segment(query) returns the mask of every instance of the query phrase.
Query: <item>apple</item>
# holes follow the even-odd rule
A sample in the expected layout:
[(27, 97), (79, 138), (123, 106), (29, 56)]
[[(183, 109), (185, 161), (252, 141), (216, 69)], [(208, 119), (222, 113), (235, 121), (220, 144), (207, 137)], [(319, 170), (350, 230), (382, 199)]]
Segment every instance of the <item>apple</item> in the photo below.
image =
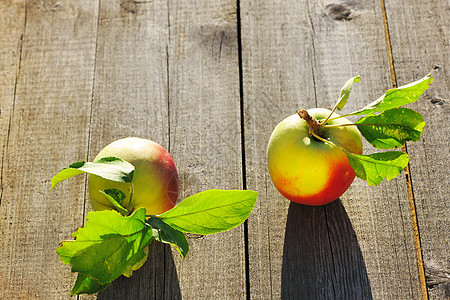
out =
[(114, 209), (112, 205), (100, 191), (108, 189), (118, 189), (125, 193), (126, 197), (123, 203), (123, 206), (130, 209), (146, 208), (147, 214), (158, 215), (172, 208), (176, 205), (178, 194), (178, 173), (174, 162), (168, 151), (158, 144), (150, 140), (134, 137), (129, 137), (112, 142), (100, 151), (94, 160), (97, 161), (102, 158), (112, 156), (120, 158), (130, 163), (136, 168), (133, 177), (133, 190), (130, 204), (131, 185), (127, 183), (114, 182), (95, 175), (89, 175), (89, 186), (88, 186), (91, 204), (94, 210), (109, 210)]
[[(355, 174), (344, 151), (325, 142), (315, 137), (313, 133), (341, 147), (347, 151), (358, 154), (362, 154), (362, 143), (361, 136), (356, 126), (321, 127), (320, 122), (325, 120), (331, 113), (329, 109), (317, 108), (303, 110), (305, 116), (300, 118), (300, 112), (284, 119), (274, 129), (269, 140), (267, 154), (268, 169), (273, 183), (277, 189), (285, 198), (298, 203), (315, 206), (329, 203), (340, 197), (349, 187), (355, 178)], [(349, 120), (342, 117), (334, 119), (340, 115), (333, 113), (326, 123), (327, 125), (352, 124)]]

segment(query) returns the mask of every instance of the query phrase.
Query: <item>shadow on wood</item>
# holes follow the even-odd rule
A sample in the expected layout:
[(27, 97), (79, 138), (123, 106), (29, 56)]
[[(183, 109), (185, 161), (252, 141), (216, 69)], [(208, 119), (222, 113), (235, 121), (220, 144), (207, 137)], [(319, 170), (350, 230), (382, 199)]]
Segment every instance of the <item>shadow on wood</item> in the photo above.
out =
[(283, 252), (281, 294), (283, 299), (372, 299), (371, 289), (365, 264), (354, 230), (340, 199), (325, 206), (314, 207), (291, 203), (288, 212)]
[(149, 248), (149, 256), (147, 262), (129, 278), (121, 276), (117, 279), (106, 289), (97, 295), (97, 299), (102, 299), (106, 300), (115, 299), (119, 299), (123, 300), (128, 299), (181, 299), (181, 293), (175, 264), (173, 259), (172, 252), (169, 245), (153, 241)]

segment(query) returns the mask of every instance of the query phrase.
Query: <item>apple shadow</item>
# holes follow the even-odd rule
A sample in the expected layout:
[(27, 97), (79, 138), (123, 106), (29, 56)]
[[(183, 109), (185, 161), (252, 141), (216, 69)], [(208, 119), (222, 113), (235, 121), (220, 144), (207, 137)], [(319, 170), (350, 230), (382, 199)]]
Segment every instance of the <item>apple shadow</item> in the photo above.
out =
[(178, 277), (171, 250), (169, 245), (153, 241), (149, 247), (149, 256), (147, 261), (141, 268), (134, 272), (130, 278), (127, 278), (122, 275), (114, 281), (103, 291), (97, 293), (97, 299), (131, 299), (182, 299)]
[(356, 235), (349, 218), (340, 200), (339, 199), (327, 205), (318, 207), (307, 206), (291, 202), (288, 212), (283, 252), (281, 290), (281, 299), (372, 299), (371, 289), (364, 260)]

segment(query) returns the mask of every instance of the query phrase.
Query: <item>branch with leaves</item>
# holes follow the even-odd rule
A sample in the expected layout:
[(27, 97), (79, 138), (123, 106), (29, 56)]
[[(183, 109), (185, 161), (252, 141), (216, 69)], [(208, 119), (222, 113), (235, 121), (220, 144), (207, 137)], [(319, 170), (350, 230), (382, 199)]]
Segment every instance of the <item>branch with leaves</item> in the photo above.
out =
[[(409, 158), (406, 153), (398, 151), (388, 151), (365, 155), (358, 154), (349, 152), (342, 147), (321, 136), (320, 128), (330, 128), (346, 126), (356, 126), (366, 140), (374, 147), (380, 149), (395, 149), (410, 141), (417, 142), (423, 131), (425, 124), (423, 117), (420, 113), (408, 108), (400, 107), (415, 102), (427, 90), (433, 79), (430, 73), (421, 79), (401, 87), (390, 89), (382, 96), (368, 105), (356, 111), (339, 116), (333, 117), (333, 113), (337, 110), (342, 110), (347, 102), (354, 82), (359, 82), (360, 75), (349, 79), (342, 89), (340, 97), (329, 116), (321, 121), (312, 120), (305, 110), (298, 111), (299, 116), (307, 122), (315, 122), (310, 128), (311, 135), (333, 147), (337, 147), (345, 153), (357, 177), (367, 181), (368, 185), (378, 185), (384, 178), (390, 180), (398, 176), (408, 163)], [(354, 123), (331, 125), (328, 121), (359, 114), (363, 116)]]
[[(84, 227), (80, 228), (72, 234), (75, 240), (63, 241), (62, 246), (57, 249), (61, 262), (72, 265), (72, 272), (78, 272), (77, 279), (71, 293), (72, 295), (96, 293), (104, 289), (114, 280), (122, 274), (129, 277), (146, 262), (148, 255), (148, 246), (153, 240), (172, 245), (184, 259), (190, 249), (185, 233), (208, 235), (229, 230), (238, 226), (248, 218), (255, 205), (258, 193), (250, 190), (208, 190), (188, 197), (173, 208), (160, 215), (147, 215), (145, 208), (134, 209), (123, 206), (125, 195), (122, 191), (115, 189), (100, 191), (111, 203), (114, 210), (100, 211), (92, 211), (87, 214), (87, 221)], [(133, 165), (119, 158), (113, 157), (108, 157), (95, 162), (77, 162), (62, 170), (52, 178), (52, 190), (59, 182), (82, 173), (92, 174), (116, 182), (129, 183), (132, 190), (134, 169)]]

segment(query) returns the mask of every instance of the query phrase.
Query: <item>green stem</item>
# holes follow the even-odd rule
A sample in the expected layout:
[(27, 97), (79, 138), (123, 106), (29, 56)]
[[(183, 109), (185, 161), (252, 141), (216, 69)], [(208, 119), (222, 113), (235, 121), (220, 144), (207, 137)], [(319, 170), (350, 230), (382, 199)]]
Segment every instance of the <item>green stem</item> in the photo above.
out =
[(352, 124), (335, 124), (323, 125), (324, 128), (333, 128), (338, 127), (353, 126), (357, 126), (357, 124), (356, 124), (350, 123)]
[(132, 201), (133, 194), (134, 190), (134, 186), (132, 182), (130, 183), (131, 185), (130, 198), (128, 203), (126, 209), (129, 210), (129, 207)]
[(372, 161), (368, 159), (364, 159), (365, 155), (361, 155), (350, 152), (346, 150), (340, 146), (315, 134), (316, 133), (312, 133), (313, 136), (318, 139), (332, 146), (336, 147), (341, 150), (348, 155), (359, 160), (364, 161), (369, 163), (383, 165), (392, 166), (391, 164), (385, 163), (381, 161), (375, 162)]
[(329, 128), (339, 127), (350, 126), (385, 126), (392, 125), (404, 127), (407, 127), (401, 124), (386, 124), (368, 123), (363, 123), (359, 124), (351, 123), (346, 123), (344, 124), (331, 124), (325, 125), (322, 127)]
[(357, 112), (357, 111), (347, 114), (332, 118), (331, 117), (333, 113), (334, 113), (337, 108), (338, 105), (340, 101), (338, 101), (335, 105), (331, 112), (325, 120), (319, 122), (319, 127), (320, 127), (326, 123), (328, 121), (334, 120), (345, 117), (350, 116)]
[(341, 147), (328, 140), (321, 137), (315, 133), (313, 132), (310, 133), (316, 138), (331, 146), (337, 147), (339, 149), (345, 152), (346, 153), (350, 153)]
[(317, 135), (313, 132), (312, 135), (316, 138), (324, 142), (329, 145), (336, 147), (348, 155), (350, 155), (354, 157), (354, 154), (350, 152), (338, 145), (332, 142)]
[[(339, 115), (338, 117), (331, 118), (326, 121), (330, 121), (346, 117), (353, 115), (355, 112), (347, 114), (343, 115)], [(323, 124), (325, 123), (324, 121)]]
[(334, 108), (333, 108), (331, 112), (325, 120), (319, 122), (319, 127), (320, 127), (326, 123), (330, 118), (336, 109), (338, 104), (337, 102)]

